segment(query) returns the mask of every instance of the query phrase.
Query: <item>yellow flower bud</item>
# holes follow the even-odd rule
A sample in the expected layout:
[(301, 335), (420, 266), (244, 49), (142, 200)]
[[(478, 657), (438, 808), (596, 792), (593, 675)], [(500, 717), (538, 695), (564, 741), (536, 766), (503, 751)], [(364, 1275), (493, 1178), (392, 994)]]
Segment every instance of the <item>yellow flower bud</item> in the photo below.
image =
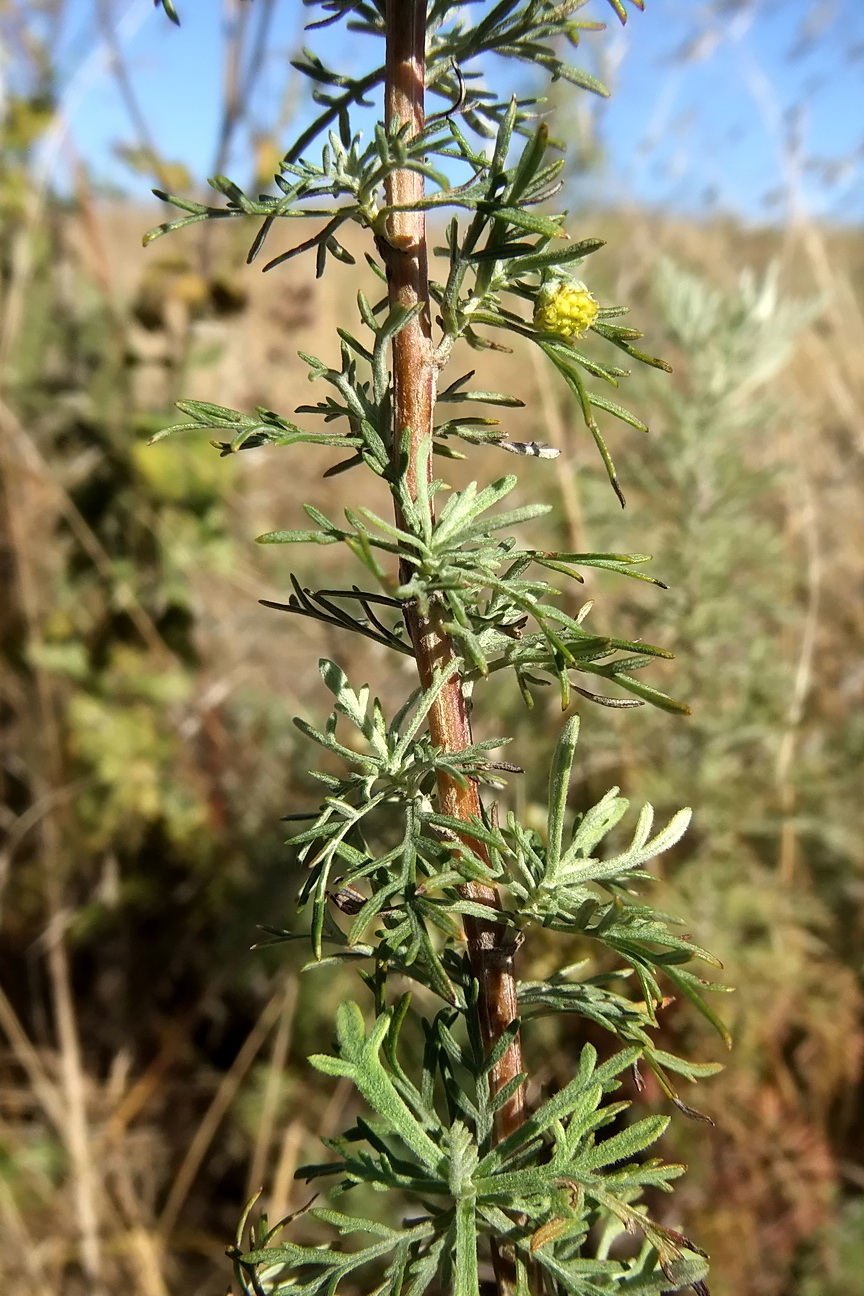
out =
[(536, 298), (533, 320), (536, 327), (544, 331), (555, 333), (566, 338), (580, 338), (597, 318), (599, 304), (584, 284), (578, 281), (555, 280), (542, 288)]

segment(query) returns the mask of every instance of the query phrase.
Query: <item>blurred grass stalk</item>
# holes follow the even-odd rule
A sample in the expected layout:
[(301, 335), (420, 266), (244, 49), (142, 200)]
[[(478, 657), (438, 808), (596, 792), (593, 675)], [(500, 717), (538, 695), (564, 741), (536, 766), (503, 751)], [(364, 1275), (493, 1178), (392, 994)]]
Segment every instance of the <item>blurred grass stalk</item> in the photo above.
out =
[[(123, 6), (96, 0), (97, 41), (65, 84), (59, 83), (59, 45), (67, 9), (62, 0), (52, 0), (30, 11), (7, 0), (0, 7), (3, 38), (16, 59), (14, 89), (3, 104), (0, 215), (3, 227), (2, 300), (0, 304), (0, 418), (4, 560), (12, 595), (4, 617), (4, 648), (20, 628), (26, 666), (18, 681), (7, 676), (4, 705), (20, 710), (15, 727), (6, 716), (4, 739), (14, 727), (18, 746), (3, 757), (26, 771), (31, 804), (16, 817), (10, 805), (3, 817), (8, 833), (0, 860), (0, 897), (8, 884), (15, 850), (24, 841), (38, 861), (44, 927), (37, 955), (48, 971), (52, 1044), (35, 1046), (8, 996), (0, 989), (0, 1027), (49, 1127), (65, 1150), (77, 1242), (71, 1243), (90, 1294), (109, 1292), (106, 1251), (126, 1253), (124, 1289), (150, 1296), (167, 1296), (165, 1248), (180, 1209), (216, 1129), (278, 1017), (273, 1073), (282, 1068), (289, 1043), (294, 991), (270, 1000), (214, 1095), (182, 1162), (158, 1221), (144, 1216), (130, 1181), (107, 1182), (116, 1165), (104, 1158), (106, 1139), (122, 1138), (128, 1120), (117, 1120), (134, 1091), (122, 1086), (113, 1098), (86, 1069), (70, 969), (69, 926), (75, 915), (69, 882), (80, 863), (74, 847), (82, 845), (70, 805), (86, 780), (69, 778), (68, 745), (54, 673), (39, 664), (46, 619), (51, 616), (50, 572), (34, 536), (47, 537), (62, 520), (106, 583), (117, 584), (116, 565), (38, 443), (38, 431), (14, 409), (30, 376), (20, 372), (31, 368), (32, 313), (47, 307), (33, 281), (51, 270), (81, 275), (82, 265), (70, 265), (52, 184), (62, 159), (73, 151), (69, 122), (80, 100), (109, 67), (139, 140), (131, 156), (165, 183), (171, 169), (160, 156), (149, 133), (122, 50), (153, 10), (146, 0)], [(245, 116), (261, 62), (274, 0), (260, 0), (250, 52), (246, 52), (249, 7), (230, 0), (226, 8), (224, 108), (216, 162), (219, 169)], [(14, 1250), (6, 1257), (44, 1291), (67, 1291), (70, 1240), (55, 1211), (52, 1235), (37, 1242), (0, 1165), (0, 1212)], [(96, 317), (125, 331), (99, 225), (100, 218), (84, 169), (76, 166), (77, 192), (61, 206), (83, 213), (95, 255)], [(169, 667), (176, 661), (146, 607), (126, 590), (123, 600), (136, 631), (156, 662)], [(274, 1115), (271, 1101), (265, 1110), (253, 1164), (259, 1167), (268, 1154)], [(4, 1158), (16, 1156), (16, 1130), (0, 1123)]]

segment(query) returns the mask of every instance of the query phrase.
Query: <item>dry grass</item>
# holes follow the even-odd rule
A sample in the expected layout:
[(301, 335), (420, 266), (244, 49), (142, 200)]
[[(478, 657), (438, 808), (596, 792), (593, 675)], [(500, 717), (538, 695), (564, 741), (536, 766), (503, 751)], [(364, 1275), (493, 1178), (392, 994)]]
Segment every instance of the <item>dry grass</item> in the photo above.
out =
[[(284, 884), (267, 889), (281, 866), (275, 820), (303, 784), (302, 760), (288, 738), (284, 718), (322, 709), (316, 659), (334, 651), (385, 690), (390, 665), (303, 622), (283, 620), (257, 606), (256, 599), (285, 597), (287, 559), (247, 543), (261, 530), (297, 524), (306, 498), (334, 513), (356, 497), (351, 474), (320, 484), (323, 464), (303, 452), (252, 452), (218, 466), (218, 485), (231, 544), (204, 564), (179, 513), (159, 522), (133, 497), (142, 529), (157, 527), (190, 591), (200, 662), (176, 722), (187, 756), (175, 775), (202, 789), (214, 851), (185, 871), (192, 902), (170, 889), (140, 917), (112, 900), (111, 844), (88, 845), (73, 822), (78, 785), (64, 746), (64, 688), (36, 654), (4, 684), (7, 785), (5, 866), (0, 861), (5, 949), (0, 961), (0, 1222), (4, 1290), (70, 1296), (205, 1296), (227, 1280), (221, 1254), (246, 1195), (266, 1183), (265, 1201), (277, 1216), (302, 1204), (293, 1168), (316, 1153), (317, 1134), (340, 1125), (348, 1095), (304, 1074), (301, 1061), (339, 991), (338, 983), (286, 981), (285, 962), (246, 953), (257, 923), (284, 919)], [(770, 453), (805, 470), (791, 478), (785, 543), (802, 564), (799, 597), (808, 612), (793, 652), (798, 671), (775, 775), (787, 822), (777, 863), (777, 892), (818, 889), (795, 829), (790, 773), (817, 721), (823, 732), (864, 701), (862, 584), (864, 445), (864, 255), (857, 235), (803, 226), (782, 235), (615, 213), (585, 220), (591, 232), (608, 233), (612, 251), (602, 254), (611, 297), (644, 302), (657, 255), (667, 252), (721, 284), (740, 268), (779, 254), (789, 291), (824, 295), (825, 309), (802, 337), (783, 382), (799, 412), (794, 436), (780, 431)], [(200, 278), (191, 241), (136, 252), (143, 216), (87, 202), (62, 228), (62, 272), (93, 293), (95, 309), (115, 321), (132, 368), (134, 407), (162, 411), (176, 395), (212, 398), (239, 409), (262, 403), (287, 413), (311, 395), (297, 348), (334, 356), (333, 326), (351, 321), (360, 273), (341, 268), (317, 285), (302, 264), (271, 276), (235, 272), (239, 244), (219, 245), (211, 281)], [(857, 990), (851, 972), (810, 1069), (833, 1077), (822, 1090), (811, 1080), (801, 1103), (800, 1059), (777, 1058), (777, 1085), (733, 1065), (720, 1132), (703, 1157), (688, 1198), (713, 1236), (719, 1296), (764, 1296), (789, 1290), (792, 1256), (823, 1222), (856, 1154), (836, 1141), (861, 1131)], [(6, 637), (41, 642), (72, 537), (105, 578), (118, 579), (114, 560), (74, 503), (75, 464), (49, 461), (41, 435), (19, 414), (12, 394), (1, 405), (7, 574), (16, 589)], [(574, 432), (528, 357), (491, 357), (483, 365), (489, 385), (536, 394), (540, 403), (508, 424), (514, 436), (573, 443)], [(195, 893), (221, 880), (240, 876), (223, 940), (192, 917), (188, 951), (176, 912), (195, 915)], [(127, 606), (143, 653), (154, 672), (175, 660), (132, 578)], [(159, 954), (147, 964), (146, 936), (117, 937), (125, 921), (166, 924), (184, 954), (160, 982)], [(558, 499), (575, 549), (585, 542), (579, 494), (565, 458), (541, 484)], [(181, 447), (133, 455), (140, 474), (194, 470), (199, 460)], [(101, 896), (108, 917), (96, 944), (81, 929), (80, 915)], [(849, 913), (844, 954), (850, 966), (864, 945), (861, 918)], [(471, 473), (506, 472), (491, 451), (472, 455)], [(21, 326), (24, 283), (14, 299), (6, 336)], [(154, 982), (152, 1003), (129, 958)], [(256, 833), (265, 845), (249, 859)], [(122, 436), (137, 435), (121, 417)]]

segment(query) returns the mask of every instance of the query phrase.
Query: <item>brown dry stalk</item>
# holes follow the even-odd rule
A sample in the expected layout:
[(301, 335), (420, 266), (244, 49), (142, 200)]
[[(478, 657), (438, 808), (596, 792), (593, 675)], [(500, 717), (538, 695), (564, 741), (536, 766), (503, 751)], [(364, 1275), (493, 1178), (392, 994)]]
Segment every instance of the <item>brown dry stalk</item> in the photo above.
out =
[[(432, 348), (425, 219), (422, 211), (391, 214), (386, 239), (379, 239), (379, 249), (386, 263), (390, 305), (410, 308), (421, 302), (423, 310), (395, 336), (393, 344), (394, 440), (397, 447), (402, 430), (411, 429), (407, 484), (415, 499), (419, 453), (432, 432), (438, 369)], [(422, 131), (424, 120), (426, 0), (389, 0), (387, 12), (386, 120), (409, 124), (412, 135)], [(513, 946), (506, 928), (466, 914), (465, 927), (471, 965), (480, 988), (480, 1022), (487, 1051), (518, 1015)], [(405, 617), (414, 647), (421, 684), (429, 690), (437, 672), (446, 671), (457, 655), (444, 625), (444, 608), (433, 609), (427, 617), (409, 606)], [(441, 690), (428, 715), (432, 741), (445, 752), (463, 751), (473, 740), (460, 674), (454, 673)], [(473, 782), (464, 787), (447, 773), (438, 773), (439, 807), (444, 814), (466, 821), (480, 815), (479, 793)], [(403, 169), (389, 177), (386, 196), (388, 205), (417, 203), (424, 195), (424, 178), (415, 172)], [(495, 1136), (501, 1139), (520, 1125), (525, 1117), (524, 1084), (499, 1109)], [(518, 1035), (491, 1076), (495, 1093), (522, 1070), (521, 1045)], [(459, 889), (462, 897), (494, 909), (501, 908), (496, 887), (467, 882)], [(465, 839), (473, 851), (482, 854), (485, 848), (472, 839)]]

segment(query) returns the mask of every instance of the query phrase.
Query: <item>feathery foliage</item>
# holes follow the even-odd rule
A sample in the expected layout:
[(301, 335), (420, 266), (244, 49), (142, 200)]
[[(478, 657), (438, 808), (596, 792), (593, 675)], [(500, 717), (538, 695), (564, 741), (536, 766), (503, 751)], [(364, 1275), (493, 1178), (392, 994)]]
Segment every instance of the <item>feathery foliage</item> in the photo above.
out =
[[(296, 580), (284, 610), (356, 633), (417, 662), (421, 683), (391, 718), (367, 685), (356, 687), (334, 661), (321, 661), (321, 675), (335, 702), (324, 727), (294, 722), (325, 754), (322, 804), (291, 842), (303, 878), (298, 903), (311, 909), (311, 968), (353, 961), (373, 996), (371, 1026), (355, 1002), (343, 1003), (336, 1018), (336, 1052), (309, 1058), (319, 1072), (350, 1080), (365, 1113), (327, 1146), (331, 1159), (298, 1172), (308, 1178), (338, 1177), (331, 1197), (361, 1185), (389, 1193), (412, 1213), (390, 1224), (318, 1206), (310, 1214), (351, 1244), (306, 1244), (245, 1216), (230, 1254), (246, 1295), (336, 1292), (343, 1281), (395, 1296), (442, 1290), (475, 1296), (491, 1260), (500, 1293), (705, 1292), (705, 1255), (684, 1236), (653, 1221), (640, 1199), (644, 1188), (667, 1190), (681, 1169), (644, 1156), (664, 1131), (665, 1116), (630, 1120), (627, 1102), (609, 1099), (627, 1068), (650, 1067), (673, 1103), (689, 1114), (668, 1076), (711, 1073), (655, 1047), (656, 1013), (670, 987), (692, 1001), (726, 1038), (692, 963), (714, 960), (639, 897), (648, 863), (679, 841), (690, 815), (682, 810), (652, 837), (652, 808), (644, 807), (625, 847), (606, 843), (628, 809), (615, 788), (564, 827), (579, 718), (567, 720), (552, 753), (545, 832), (479, 798), (517, 768), (491, 758), (504, 739), (474, 742), (467, 721), (471, 690), (494, 673), (510, 671), (529, 707), (538, 688), (554, 679), (565, 711), (577, 697), (608, 706), (688, 710), (638, 674), (668, 652), (643, 641), (596, 634), (559, 606), (550, 574), (577, 581), (591, 566), (662, 585), (642, 572), (645, 554), (567, 553), (519, 547), (514, 534), (548, 510), (543, 504), (500, 508), (517, 484), (513, 475), (455, 490), (433, 476), (433, 463), (458, 457), (453, 441), (547, 460), (557, 451), (543, 442), (513, 443), (491, 418), (443, 413), (427, 428), (404, 425), (401, 384), (422, 383), (419, 363), (400, 370), (396, 352), (416, 345), (418, 321), (427, 325), (426, 373), (439, 374), (458, 347), (503, 349), (501, 338), (538, 348), (576, 402), (618, 498), (624, 500), (601, 415), (643, 431), (642, 420), (612, 398), (632, 360), (664, 370), (666, 363), (636, 348), (642, 333), (617, 322), (626, 308), (600, 304), (573, 274), (602, 244), (598, 238), (571, 238), (566, 212), (549, 208), (561, 188), (562, 155), (535, 96), (500, 98), (484, 80), (490, 57), (517, 62), (589, 91), (606, 94), (596, 79), (561, 56), (599, 23), (578, 17), (587, 0), (501, 0), (496, 4), (431, 0), (425, 11), (425, 85), (443, 107), (423, 120), (381, 120), (365, 143), (353, 117), (378, 87), (393, 88), (387, 59), (359, 77), (344, 76), (311, 50), (295, 61), (321, 111), (285, 154), (272, 193), (252, 197), (223, 175), (209, 181), (227, 203), (216, 207), (160, 192), (183, 215), (152, 230), (145, 241), (208, 219), (257, 219), (248, 260), (254, 261), (280, 222), (311, 222), (314, 231), (265, 263), (265, 271), (310, 252), (319, 277), (335, 262), (354, 263), (346, 230), (356, 224), (369, 234), (368, 264), (388, 289), (376, 302), (357, 294), (358, 330), (339, 329), (340, 368), (302, 354), (325, 397), (292, 412), (315, 427), (262, 408), (253, 416), (205, 402), (181, 402), (187, 420), (158, 435), (207, 429), (222, 456), (257, 446), (323, 445), (346, 452), (330, 473), (365, 469), (388, 489), (393, 520), (358, 504), (338, 522), (306, 503), (309, 528), (269, 532), (263, 544), (345, 545), (368, 588), (306, 589)], [(521, 1052), (521, 1019), (575, 1013), (601, 1025), (625, 1047), (602, 1063), (587, 1044), (572, 1081), (527, 1113), (524, 1070), (501, 1070)], [(511, 967), (526, 936), (543, 927), (610, 951), (621, 968), (615, 984), (639, 986), (639, 1003), (579, 968), (516, 986)], [(423, 211), (448, 217), (436, 258), (443, 271), (406, 306), (393, 288), (415, 248), (400, 221)], [(385, 5), (382, 0), (324, 0), (312, 29), (339, 24), (390, 46), (416, 5)], [(439, 405), (514, 407), (519, 397), (470, 387), (470, 371), (436, 393)], [(489, 1005), (510, 977), (518, 1007), (490, 1034)], [(422, 1026), (426, 1044), (419, 1058), (399, 1042), (408, 1015)], [(631, 696), (596, 694), (573, 681), (586, 673)], [(640, 1232), (645, 1242), (635, 1256), (613, 1245), (620, 1232)], [(394, 994), (394, 976), (416, 983), (415, 997)], [(398, 199), (405, 176), (417, 178), (413, 198)], [(628, 16), (622, 0), (608, 1), (622, 23)], [(273, 941), (295, 937), (270, 927)]]

